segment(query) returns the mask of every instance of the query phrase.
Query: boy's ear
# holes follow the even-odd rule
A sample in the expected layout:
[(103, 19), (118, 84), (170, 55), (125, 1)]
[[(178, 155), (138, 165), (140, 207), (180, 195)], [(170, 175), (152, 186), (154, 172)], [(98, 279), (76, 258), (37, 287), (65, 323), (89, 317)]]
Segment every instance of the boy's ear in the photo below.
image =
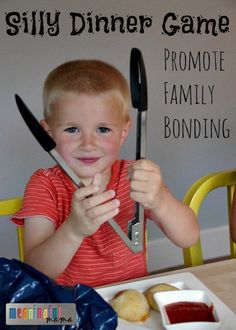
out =
[(40, 123), (41, 125), (47, 133), (51, 136), (51, 130), (49, 126), (45, 120), (41, 120)]
[(120, 145), (122, 145), (125, 141), (128, 136), (129, 132), (130, 129), (132, 125), (132, 121), (130, 120), (126, 122), (123, 126), (121, 137), (121, 141)]

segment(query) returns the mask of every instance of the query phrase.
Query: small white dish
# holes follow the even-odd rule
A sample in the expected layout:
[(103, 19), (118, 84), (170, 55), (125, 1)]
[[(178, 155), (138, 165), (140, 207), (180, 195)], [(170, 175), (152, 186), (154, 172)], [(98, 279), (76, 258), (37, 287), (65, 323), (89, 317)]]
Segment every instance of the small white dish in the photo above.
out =
[[(169, 291), (161, 292), (154, 294), (154, 298), (158, 305), (159, 306), (163, 325), (165, 329), (170, 330), (215, 330), (220, 328), (221, 324), (221, 320), (219, 319), (219, 315), (212, 301), (210, 300), (205, 291), (201, 290), (180, 290), (176, 291)], [(202, 302), (210, 306), (212, 303), (214, 307), (213, 310), (213, 315), (216, 322), (206, 322), (202, 321), (174, 323), (171, 324), (167, 315), (165, 307), (169, 304), (178, 302)]]

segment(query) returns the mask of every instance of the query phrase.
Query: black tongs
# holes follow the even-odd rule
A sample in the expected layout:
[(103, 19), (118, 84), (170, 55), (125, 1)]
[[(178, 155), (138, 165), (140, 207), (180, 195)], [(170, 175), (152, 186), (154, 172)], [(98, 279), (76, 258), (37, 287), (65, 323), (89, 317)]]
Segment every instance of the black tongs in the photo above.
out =
[[(145, 139), (142, 138), (146, 133), (146, 120), (141, 112), (146, 111), (144, 104), (147, 103), (146, 80), (144, 65), (140, 51), (134, 48), (131, 52), (130, 65), (131, 93), (133, 106), (138, 108), (138, 118), (137, 145), (136, 158), (144, 157), (145, 147)], [(41, 146), (43, 147), (64, 171), (76, 186), (80, 188), (84, 186), (80, 179), (71, 169), (56, 150), (56, 143), (43, 128), (20, 97), (15, 95), (16, 102), (19, 110), (25, 122), (32, 133)], [(143, 222), (144, 224), (143, 209), (136, 203), (136, 210), (135, 219), (129, 220), (128, 233), (128, 237), (123, 231), (117, 223), (113, 219), (109, 219), (108, 222), (129, 248), (135, 253), (143, 250), (144, 238), (144, 229)], [(139, 82), (141, 78), (141, 84)]]
[[(137, 116), (136, 147), (136, 160), (146, 158), (146, 147), (147, 125), (147, 113), (148, 105), (147, 84), (145, 68), (143, 58), (141, 53), (139, 49), (135, 48), (131, 49), (130, 66), (130, 88), (131, 92), (132, 106), (138, 110)], [(136, 203), (136, 209), (135, 218), (129, 221), (128, 226), (128, 235), (132, 243), (132, 250), (138, 252), (143, 250), (144, 243), (145, 239), (144, 218), (144, 210), (142, 206), (138, 203)]]

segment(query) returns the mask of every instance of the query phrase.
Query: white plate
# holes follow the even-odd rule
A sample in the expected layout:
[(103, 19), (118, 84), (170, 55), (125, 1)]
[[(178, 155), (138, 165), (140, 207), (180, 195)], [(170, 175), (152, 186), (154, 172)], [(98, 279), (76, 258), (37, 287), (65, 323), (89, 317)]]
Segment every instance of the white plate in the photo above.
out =
[[(108, 303), (111, 299), (118, 291), (131, 288), (136, 289), (142, 292), (151, 286), (160, 283), (167, 283), (176, 286), (181, 289), (204, 290), (212, 301), (217, 309), (219, 314), (219, 316), (222, 321), (222, 325), (219, 329), (226, 330), (236, 330), (236, 315), (214, 294), (196, 277), (192, 273), (186, 272), (166, 276), (162, 276), (154, 277), (146, 279), (129, 282), (120, 283), (115, 285), (98, 288), (96, 290)], [(162, 322), (160, 313), (151, 310), (150, 316), (145, 322), (139, 323), (132, 323), (119, 319), (118, 324), (117, 330), (139, 330), (148, 329), (163, 330), (164, 328)]]
[[(159, 306), (162, 318), (163, 325), (165, 329), (170, 330), (216, 330), (220, 328), (221, 324), (221, 320), (218, 312), (216, 307), (212, 301), (204, 290), (194, 290), (181, 290), (177, 291), (173, 294), (171, 291), (161, 292), (154, 294), (154, 298)], [(165, 308), (166, 305), (171, 304), (177, 302), (187, 302), (200, 302), (204, 303), (208, 306), (211, 306), (212, 303), (214, 307), (213, 310), (213, 314), (215, 321), (213, 322), (190, 322), (178, 323), (170, 324)]]

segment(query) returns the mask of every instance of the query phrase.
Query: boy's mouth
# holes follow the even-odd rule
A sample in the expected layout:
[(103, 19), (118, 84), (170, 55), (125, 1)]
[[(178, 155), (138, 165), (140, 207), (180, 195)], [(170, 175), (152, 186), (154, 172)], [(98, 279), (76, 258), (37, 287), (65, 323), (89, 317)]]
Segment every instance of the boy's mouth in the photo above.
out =
[(98, 159), (99, 161), (99, 157), (83, 157), (78, 159), (83, 163), (87, 164), (91, 164), (95, 163)]

